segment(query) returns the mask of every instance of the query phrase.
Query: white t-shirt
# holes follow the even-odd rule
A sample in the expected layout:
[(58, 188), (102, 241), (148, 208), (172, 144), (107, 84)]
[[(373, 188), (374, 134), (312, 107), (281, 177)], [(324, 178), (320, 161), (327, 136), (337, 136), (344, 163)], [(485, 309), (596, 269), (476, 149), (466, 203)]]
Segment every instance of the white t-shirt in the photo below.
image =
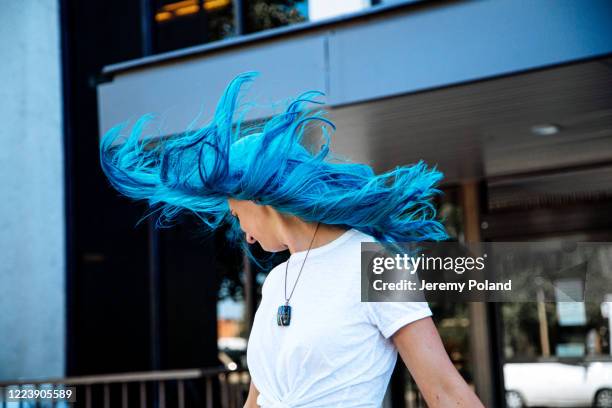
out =
[[(405, 324), (433, 315), (427, 302), (361, 302), (361, 262), (360, 258), (361, 242), (376, 242), (373, 237), (355, 229), (350, 229), (334, 240), (322, 246), (311, 249), (290, 301), (291, 319), (289, 326), (278, 326), (277, 321), (277, 307), (285, 304), (284, 289), (285, 262), (276, 266), (267, 276), (262, 288), (262, 298), (255, 315), (247, 349), (247, 362), (252, 381), (260, 393), (256, 403), (263, 408), (324, 408), (341, 407), (380, 408), (398, 353), (390, 336)], [(291, 253), (287, 275), (287, 297), (290, 294), (307, 251)]]

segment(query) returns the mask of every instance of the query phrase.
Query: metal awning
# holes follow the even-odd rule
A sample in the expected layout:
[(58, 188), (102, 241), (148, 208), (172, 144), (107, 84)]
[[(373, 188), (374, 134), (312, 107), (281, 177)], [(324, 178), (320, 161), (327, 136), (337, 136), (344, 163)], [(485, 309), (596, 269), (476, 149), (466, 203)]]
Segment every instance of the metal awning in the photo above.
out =
[[(261, 33), (231, 41), (223, 47), (223, 42), (109, 66), (103, 70), (112, 79), (98, 86), (100, 134), (119, 122), (134, 120), (144, 113), (155, 112), (163, 116), (163, 128), (167, 134), (183, 131), (197, 115), (204, 124), (211, 116), (224, 86), (238, 73), (257, 69), (261, 74), (246, 95), (246, 100), (263, 105), (246, 118), (264, 117), (282, 108), (278, 103), (313, 89), (325, 92), (330, 115), (338, 127), (332, 148), (355, 159), (371, 163), (379, 171), (423, 159), (445, 171), (448, 184), (463, 179), (539, 170), (542, 166), (565, 166), (594, 161), (610, 161), (609, 131), (610, 127), (610, 60), (605, 58), (612, 55), (612, 2), (550, 1), (528, 2), (508, 1), (418, 2), (319, 23)], [(533, 125), (551, 122), (568, 124), (570, 130), (553, 139), (536, 138), (527, 130)]]

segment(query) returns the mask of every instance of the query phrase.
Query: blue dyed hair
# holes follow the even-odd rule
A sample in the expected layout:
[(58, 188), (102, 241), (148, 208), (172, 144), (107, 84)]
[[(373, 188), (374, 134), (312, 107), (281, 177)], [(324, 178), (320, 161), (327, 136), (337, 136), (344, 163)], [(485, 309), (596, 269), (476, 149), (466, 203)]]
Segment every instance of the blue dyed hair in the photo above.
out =
[[(217, 105), (213, 119), (206, 126), (169, 137), (142, 138), (145, 126), (155, 115), (145, 114), (137, 121), (123, 141), (118, 140), (126, 124), (120, 124), (107, 131), (100, 141), (100, 159), (102, 168), (115, 190), (135, 200), (147, 200), (152, 211), (143, 218), (158, 212), (156, 227), (168, 227), (180, 212), (189, 211), (201, 218), (205, 230), (211, 231), (227, 223), (226, 236), (231, 243), (241, 246), (257, 265), (262, 266), (252, 253), (238, 222), (230, 213), (227, 198), (253, 201), (258, 204), (271, 206), (280, 212), (294, 215), (305, 221), (351, 227), (371, 235), (380, 242), (434, 241), (447, 240), (448, 236), (443, 226), (436, 218), (436, 210), (432, 202), (433, 196), (442, 192), (435, 187), (444, 175), (434, 167), (430, 170), (422, 160), (410, 166), (397, 167), (391, 171), (376, 176), (370, 165), (351, 162), (331, 152), (328, 127), (335, 130), (334, 124), (324, 116), (325, 110), (309, 108), (307, 104), (324, 104), (314, 99), (323, 92), (309, 90), (291, 101), (285, 111), (255, 126), (243, 127), (242, 115), (235, 119), (241, 87), (255, 78), (259, 72), (246, 72), (237, 76), (229, 83)], [(319, 123), (324, 142), (318, 149), (304, 140), (304, 131), (308, 122)]]

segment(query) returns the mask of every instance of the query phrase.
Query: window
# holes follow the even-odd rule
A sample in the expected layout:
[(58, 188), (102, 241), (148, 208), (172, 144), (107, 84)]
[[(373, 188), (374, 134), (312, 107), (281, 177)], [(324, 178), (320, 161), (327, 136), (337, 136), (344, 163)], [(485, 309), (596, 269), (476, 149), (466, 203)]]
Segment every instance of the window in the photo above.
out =
[(236, 35), (234, 9), (233, 0), (186, 0), (180, 1), (154, 0), (153, 15), (153, 32), (155, 53), (159, 53), (225, 39)]
[(372, 0), (208, 0), (149, 0), (152, 11), (152, 36), (154, 53), (160, 53), (222, 40), (242, 35), (310, 21), (319, 21), (350, 13), (362, 11), (375, 5), (406, 1), (404, 0), (388, 1)]

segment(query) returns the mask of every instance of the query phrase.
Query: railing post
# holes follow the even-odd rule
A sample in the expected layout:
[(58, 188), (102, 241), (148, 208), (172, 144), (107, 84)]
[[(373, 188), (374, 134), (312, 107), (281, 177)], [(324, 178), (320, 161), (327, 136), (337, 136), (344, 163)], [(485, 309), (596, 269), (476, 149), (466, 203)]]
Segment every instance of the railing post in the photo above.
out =
[(122, 383), (122, 408), (127, 408), (128, 406), (128, 386), (126, 382)]
[(238, 408), (242, 408), (244, 404), (243, 395), (243, 385), (241, 376), (239, 374), (239, 379), (237, 384), (236, 387), (236, 403)]
[(92, 403), (91, 386), (92, 385), (86, 385), (85, 393), (86, 407), (87, 408), (91, 408)]
[[(49, 391), (64, 390), (70, 385), (77, 393), (85, 408), (90, 408), (99, 404), (105, 408), (117, 407), (126, 408), (130, 405), (130, 383), (139, 384), (139, 408), (148, 408), (147, 384), (151, 383), (153, 397), (152, 401), (159, 408), (165, 408), (169, 405), (180, 408), (185, 408), (188, 399), (186, 394), (185, 381), (197, 380), (199, 397), (202, 391), (206, 393), (205, 408), (231, 408), (243, 405), (245, 398), (244, 390), (248, 390), (248, 380), (250, 376), (246, 370), (229, 370), (224, 367), (211, 367), (202, 369), (177, 370), (91, 375), (77, 377), (53, 378), (31, 380), (0, 381), (0, 408), (6, 408), (13, 405), (7, 403), (6, 398), (2, 398), (7, 391), (7, 387), (15, 391), (27, 389), (41, 390), (49, 387)], [(177, 397), (171, 396), (173, 403), (167, 403), (166, 382), (176, 382)], [(48, 406), (38, 400), (31, 404), (23, 399), (14, 405), (19, 407)], [(121, 398), (117, 394), (111, 404), (111, 391), (114, 386), (121, 387)], [(61, 402), (54, 401), (50, 406), (64, 406)], [(93, 390), (100, 389), (102, 396)], [(215, 384), (219, 381), (219, 387)]]
[(177, 386), (178, 408), (184, 408), (184, 385), (183, 380), (178, 380), (177, 385)]
[(221, 397), (222, 403), (222, 407), (225, 408), (229, 408), (229, 402), (227, 386), (227, 375), (223, 373), (220, 373), (218, 377), (220, 381)]
[(140, 407), (142, 408), (146, 408), (146, 403), (147, 399), (146, 396), (146, 387), (144, 382), (142, 381), (141, 380), (139, 388), (140, 392)]
[(213, 398), (212, 394), (213, 390), (212, 385), (212, 381), (210, 376), (206, 376), (206, 408), (213, 408)]
[(159, 404), (160, 408), (165, 408), (165, 383), (163, 380), (159, 380), (161, 381), (158, 381), (158, 388), (159, 394), (158, 392), (159, 398)]
[(104, 395), (103, 400), (104, 408), (110, 408), (110, 392), (109, 385), (108, 383), (104, 383)]

